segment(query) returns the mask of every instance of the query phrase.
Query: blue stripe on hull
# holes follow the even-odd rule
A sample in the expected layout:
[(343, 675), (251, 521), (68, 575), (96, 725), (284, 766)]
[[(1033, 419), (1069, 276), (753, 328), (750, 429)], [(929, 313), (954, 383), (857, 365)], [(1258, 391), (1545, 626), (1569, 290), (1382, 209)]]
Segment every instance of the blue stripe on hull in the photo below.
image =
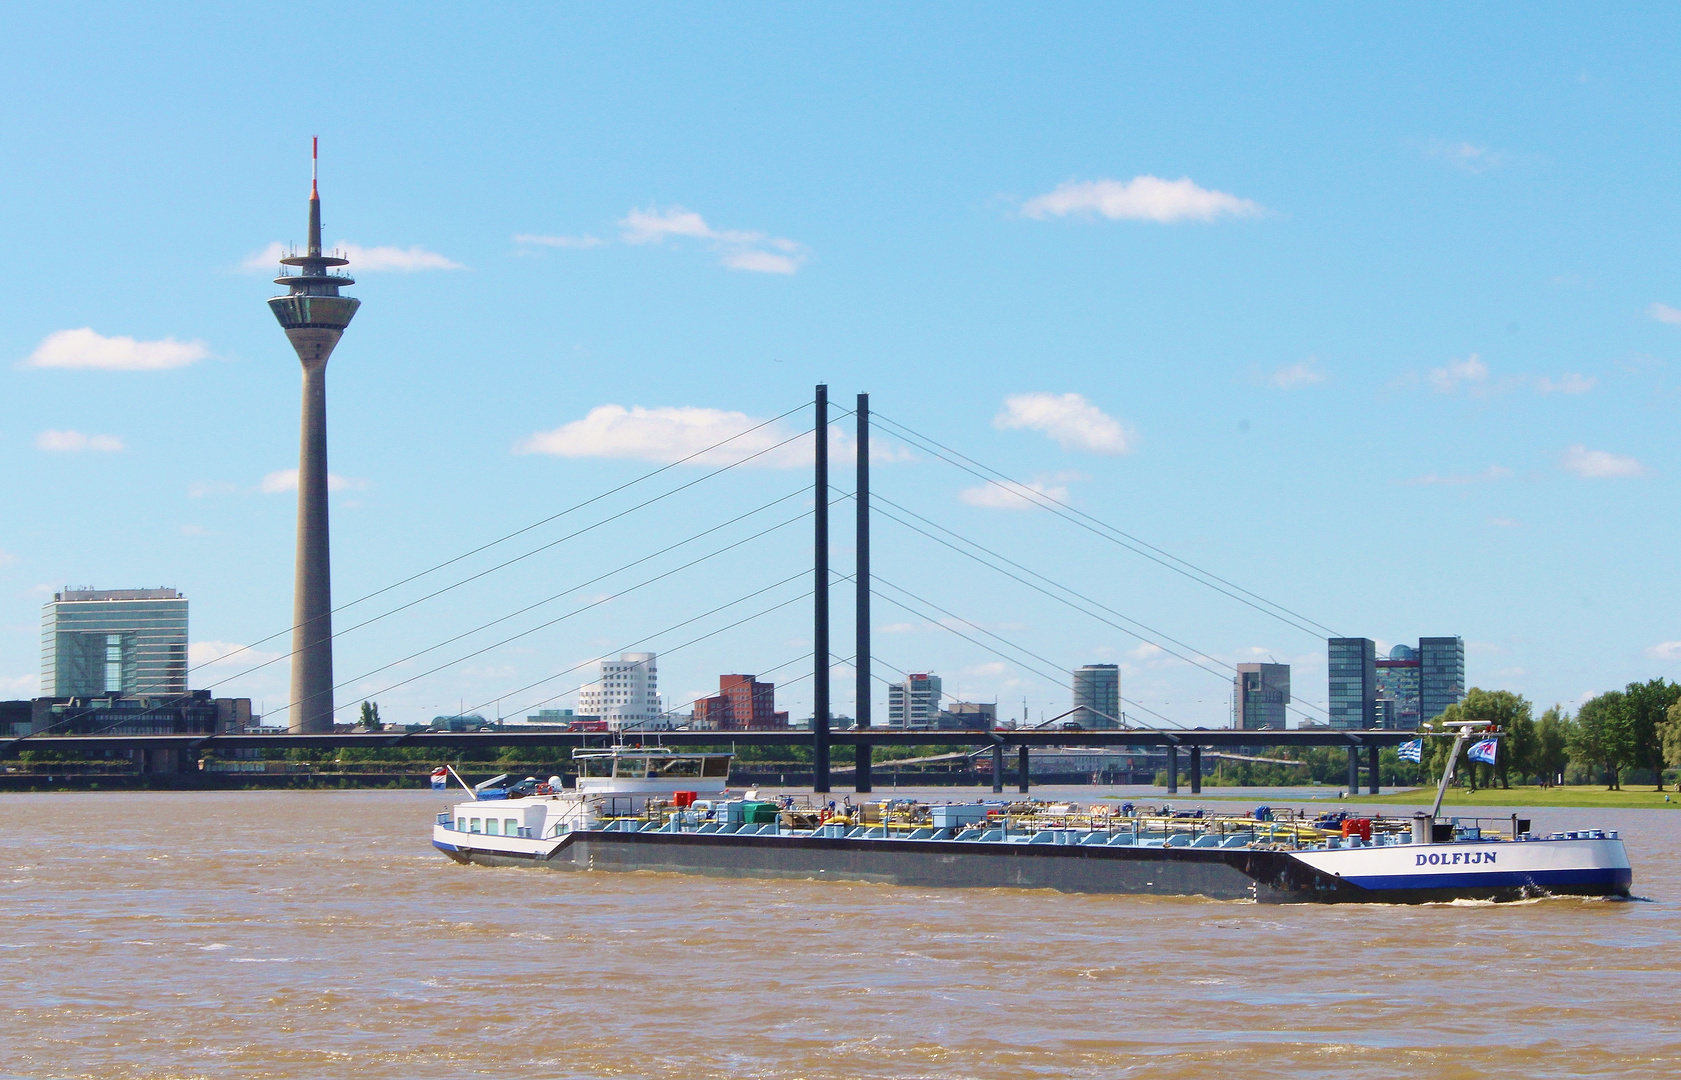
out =
[(1344, 880), (1362, 888), (1381, 891), (1409, 890), (1532, 888), (1541, 891), (1575, 891), (1585, 887), (1599, 890), (1626, 891), (1632, 883), (1632, 870), (1627, 868), (1592, 868), (1575, 870), (1476, 872), (1449, 874), (1420, 874), (1349, 877)]

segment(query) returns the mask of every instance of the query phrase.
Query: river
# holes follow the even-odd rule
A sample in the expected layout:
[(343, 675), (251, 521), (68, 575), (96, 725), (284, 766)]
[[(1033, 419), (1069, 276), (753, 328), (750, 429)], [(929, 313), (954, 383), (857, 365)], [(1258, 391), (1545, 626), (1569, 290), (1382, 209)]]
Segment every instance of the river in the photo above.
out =
[[(1528, 810), (1537, 828), (1615, 827), (1629, 844), (1639, 902), (1552, 900), (1508, 905), (1292, 906), (1003, 890), (944, 891), (861, 884), (733, 881), (679, 876), (565, 873), (457, 866), (429, 848), (430, 819), (448, 800), (427, 791), (3, 794), (0, 1069), (4, 1077), (188, 1078), (354, 1077), (360, 1080), (468, 1077), (1087, 1078), (1651, 1077), (1681, 1067), (1681, 815), (1664, 811)], [(1064, 789), (1089, 801), (1099, 789)]]

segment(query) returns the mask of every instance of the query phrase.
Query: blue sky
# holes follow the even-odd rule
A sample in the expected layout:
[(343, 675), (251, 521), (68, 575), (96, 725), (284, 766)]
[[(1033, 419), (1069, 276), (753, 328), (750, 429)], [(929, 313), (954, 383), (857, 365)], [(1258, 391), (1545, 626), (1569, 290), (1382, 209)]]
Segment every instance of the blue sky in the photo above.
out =
[[(320, 135), (327, 241), (348, 247), (363, 307), (329, 367), (335, 600), (348, 603), (803, 403), (821, 380), (841, 405), (867, 390), (878, 412), (1336, 631), (1390, 643), (1445, 633), (1466, 638), (1470, 682), (1564, 703), (1638, 678), (1681, 676), (1677, 423), (1681, 392), (1677, 15), (1662, 6), (1620, 8), (1615, 20), (1563, 5), (1407, 7), (833, 6), (450, 7), (347, 5), (307, 20), (265, 10), (61, 5), (16, 12), (1, 52), (7, 288), (0, 295), (0, 438), (7, 512), (0, 530), (0, 694), (36, 692), (40, 605), (54, 587), (173, 585), (188, 593), (200, 662), (289, 624), (299, 368), (269, 312), (270, 245), (303, 241), (309, 136)], [(626, 646), (664, 650), (798, 594), (795, 582), (649, 641), (650, 635), (795, 574), (810, 556), (804, 520), (537, 631), (531, 628), (808, 509), (800, 456), (781, 449), (341, 638), (342, 703), (376, 695), (388, 720), (417, 720), (466, 704), (515, 714), (584, 682), (589, 658)], [(1229, 684), (882, 520), (874, 556), (880, 576), (1044, 659), (1000, 658), (937, 626), (938, 612), (876, 604), (877, 656), (1017, 715), (1068, 708), (1058, 670), (1093, 661), (1123, 664), (1123, 695), (1182, 724), (1225, 724)], [(1213, 666), (1269, 656), (1292, 663), (1303, 716), (1325, 700), (1323, 642), (885, 437), (875, 473), (880, 494), (1192, 647)], [(663, 658), (661, 687), (679, 704), (735, 671), (808, 672), (809, 610), (799, 601)], [(340, 614), (341, 630), (706, 473), (685, 465)], [(241, 674), (285, 639), (196, 672), (194, 682), (284, 706), (285, 660)], [(591, 579), (785, 495), (789, 501), (599, 583)], [(553, 595), (557, 600), (409, 661), (403, 658)], [(851, 569), (849, 503), (837, 507), (835, 567)], [(836, 594), (836, 651), (851, 655), (846, 588)], [(779, 707), (810, 710), (809, 679), (779, 692)], [(841, 672), (835, 707), (851, 712), (851, 681)]]

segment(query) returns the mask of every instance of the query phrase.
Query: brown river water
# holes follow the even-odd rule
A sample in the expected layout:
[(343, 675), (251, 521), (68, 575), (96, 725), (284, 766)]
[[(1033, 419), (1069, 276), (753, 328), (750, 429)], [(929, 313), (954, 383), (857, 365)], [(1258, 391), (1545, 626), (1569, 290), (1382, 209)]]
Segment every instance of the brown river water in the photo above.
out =
[[(1630, 850), (1640, 902), (1550, 900), (1509, 905), (1297, 906), (991, 890), (925, 890), (866, 884), (738, 881), (651, 874), (570, 873), (457, 866), (429, 847), (431, 816), (450, 800), (427, 791), (1, 795), (4, 925), (0, 929), (0, 1077), (211, 1078), (673, 1077), (944, 1078), (1656, 1077), (1681, 1067), (1681, 812), (1529, 810), (1537, 829), (1620, 828)], [(1087, 801), (1098, 789), (1064, 789)]]

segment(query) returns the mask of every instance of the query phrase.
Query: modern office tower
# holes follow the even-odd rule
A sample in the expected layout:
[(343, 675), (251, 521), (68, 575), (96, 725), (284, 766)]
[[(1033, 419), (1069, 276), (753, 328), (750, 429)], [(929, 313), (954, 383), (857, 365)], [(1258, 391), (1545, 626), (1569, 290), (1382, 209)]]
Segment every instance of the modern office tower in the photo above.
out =
[(942, 684), (940, 677), (925, 673), (912, 673), (903, 682), (891, 684), (888, 690), (888, 722), (890, 726), (905, 728), (926, 728), (936, 725), (941, 710)]
[(752, 675), (730, 674), (720, 676), (720, 690), (717, 695), (697, 700), (694, 704), (692, 723), (696, 728), (720, 730), (786, 729), (789, 725), (787, 712), (776, 712), (774, 704), (774, 683), (757, 681)]
[(1237, 665), (1237, 674), (1234, 679), (1234, 728), (1245, 730), (1284, 730), (1287, 725), (1287, 705), (1291, 702), (1290, 665), (1270, 663), (1245, 663)]
[(1117, 664), (1089, 664), (1074, 670), (1072, 674), (1073, 703), (1075, 707), (1070, 719), (1083, 727), (1097, 729), (1120, 727), (1120, 674)]
[(46, 698), (81, 698), (108, 695), (187, 695), (188, 600), (174, 589), (98, 590), (64, 588), (43, 606), (41, 695)]
[(1420, 663), (1417, 650), (1405, 644), (1397, 644), (1391, 649), (1387, 659), (1377, 659), (1376, 664), (1380, 701), (1391, 702), (1392, 717), (1386, 717), (1383, 727), (1415, 731), (1421, 722), (1420, 693)]
[(1442, 714), (1448, 706), (1461, 703), (1465, 695), (1465, 651), (1462, 637), (1425, 637), (1419, 639), (1418, 656), (1420, 667), (1419, 690), (1420, 717), (1423, 722), (1429, 722)]
[(599, 717), (607, 721), (609, 730), (663, 730), (675, 726), (676, 721), (661, 712), (657, 680), (656, 653), (622, 653), (619, 660), (602, 662), (598, 681), (580, 689), (577, 711), (581, 715)]
[(290, 730), (297, 733), (331, 733), (334, 721), (325, 390), (325, 366), (361, 301), (339, 295), (339, 288), (355, 283), (351, 278), (328, 273), (328, 269), (348, 265), (348, 260), (322, 253), (320, 208), (313, 148), (307, 254), (284, 257), (280, 263), (297, 269), (274, 280), (290, 292), (267, 301), (294, 348), (303, 368), (303, 379), (294, 600), (292, 670), (289, 719)]
[(1373, 725), (1376, 713), (1377, 687), (1375, 641), (1364, 638), (1329, 638), (1328, 643), (1328, 671), (1330, 726), (1339, 729), (1362, 729)]

